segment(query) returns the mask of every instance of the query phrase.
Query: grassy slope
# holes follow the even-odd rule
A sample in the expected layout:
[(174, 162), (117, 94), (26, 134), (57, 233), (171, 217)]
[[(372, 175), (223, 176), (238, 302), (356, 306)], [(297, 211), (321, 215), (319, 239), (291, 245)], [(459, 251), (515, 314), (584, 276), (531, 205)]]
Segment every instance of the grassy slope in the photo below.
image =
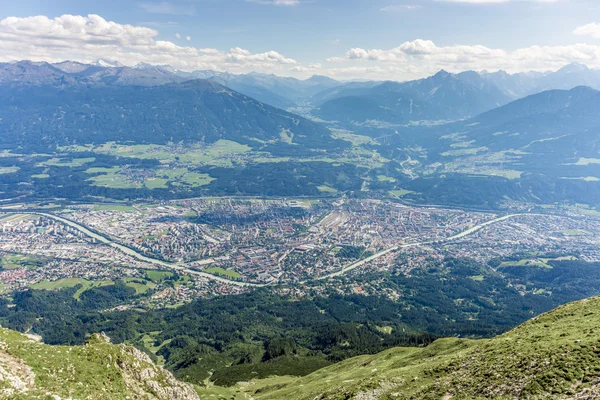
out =
[(176, 381), (171, 374), (156, 366), (144, 355), (132, 347), (108, 344), (100, 335), (94, 336), (86, 346), (51, 346), (40, 343), (18, 332), (0, 328), (0, 398), (22, 399), (53, 398), (49, 396), (55, 395), (61, 398), (86, 399), (120, 399), (133, 398), (156, 399), (192, 399), (197, 398), (191, 387)]
[(587, 393), (593, 398), (600, 398), (600, 297), (566, 305), (536, 318), (507, 333), (490, 340), (475, 341), (451, 338), (438, 340), (426, 348), (394, 348), (379, 354), (353, 358), (297, 379), (281, 378), (281, 380), (256, 381), (240, 389), (258, 399), (348, 399), (353, 398), (444, 399), (497, 399), (518, 397), (541, 399), (580, 396)]

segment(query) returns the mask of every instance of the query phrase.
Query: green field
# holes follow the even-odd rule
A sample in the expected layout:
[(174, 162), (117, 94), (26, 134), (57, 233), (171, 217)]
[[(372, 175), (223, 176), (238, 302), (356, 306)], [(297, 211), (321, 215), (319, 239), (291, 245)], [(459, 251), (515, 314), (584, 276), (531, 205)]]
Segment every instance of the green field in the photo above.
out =
[(122, 281), (124, 281), (128, 287), (132, 287), (136, 290), (136, 294), (145, 294), (148, 290), (156, 288), (156, 283), (139, 278), (126, 278)]
[(164, 189), (168, 188), (167, 184), (167, 180), (163, 178), (152, 178), (145, 181), (144, 184), (148, 189)]
[(204, 268), (204, 272), (215, 275), (225, 277), (229, 279), (231, 279), (238, 280), (242, 278), (242, 275), (235, 271), (221, 268), (222, 267), (210, 267), (205, 269)]
[(83, 285), (73, 296), (75, 299), (79, 299), (82, 293), (94, 287), (107, 286), (115, 284), (113, 281), (91, 281), (81, 278), (65, 278), (60, 280), (52, 281), (43, 281), (30, 286), (32, 289), (41, 290), (58, 290), (63, 288), (67, 288), (74, 287), (78, 285)]
[(355, 146), (369, 145), (378, 144), (375, 140), (368, 136), (366, 136), (350, 133), (346, 131), (338, 129), (332, 129), (332, 138), (339, 139), (347, 141), (351, 143)]
[(58, 167), (79, 167), (84, 165), (95, 161), (95, 157), (89, 157), (85, 158), (74, 158), (70, 159), (66, 158), (52, 158), (48, 160), (38, 163), (38, 166), (44, 166), (49, 167), (53, 166)]
[(37, 220), (41, 217), (37, 215), (27, 214), (20, 214), (16, 213), (18, 214), (8, 214), (10, 215), (0, 217), (0, 221), (6, 221), (4, 222), (17, 221)]
[(553, 267), (547, 263), (548, 259), (543, 259), (539, 258), (537, 259), (524, 259), (517, 261), (512, 261), (502, 262), (499, 267), (518, 266), (539, 267), (543, 268), (547, 268), (551, 269)]
[(323, 193), (330, 194), (335, 194), (339, 191), (329, 186), (323, 185), (322, 186), (318, 186), (318, 190)]
[(171, 276), (173, 276), (173, 273), (169, 271), (159, 270), (146, 270), (145, 272), (148, 278), (153, 281), (155, 282), (159, 282)]
[(98, 186), (117, 189), (129, 189), (142, 188), (141, 184), (133, 181), (124, 175), (119, 173), (121, 169), (116, 166), (115, 167), (109, 168), (96, 167), (87, 169), (85, 172), (89, 174), (100, 174), (89, 178), (86, 180), (93, 182), (93, 185)]
[(396, 197), (400, 198), (409, 194), (414, 193), (413, 191), (401, 189), (395, 189), (397, 190), (392, 190), (388, 192), (392, 197)]
[(39, 267), (43, 265), (46, 261), (43, 257), (33, 256), (34, 255), (14, 254), (8, 254), (0, 257), (0, 266), (4, 269), (9, 269), (28, 268), (30, 269)]
[(135, 208), (131, 206), (126, 205), (112, 204), (96, 204), (93, 208), (94, 211), (105, 211), (103, 210), (110, 211), (131, 212), (135, 211)]
[(396, 182), (396, 179), (389, 177), (385, 175), (377, 175), (377, 177), (378, 181), (383, 182)]

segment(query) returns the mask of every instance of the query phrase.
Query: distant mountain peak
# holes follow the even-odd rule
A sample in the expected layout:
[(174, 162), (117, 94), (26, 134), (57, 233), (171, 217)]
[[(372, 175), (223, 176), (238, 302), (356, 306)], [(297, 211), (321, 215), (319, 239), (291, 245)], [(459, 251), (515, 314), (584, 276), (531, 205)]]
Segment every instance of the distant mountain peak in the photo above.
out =
[(78, 73), (83, 71), (89, 68), (91, 66), (88, 64), (86, 64), (74, 61), (67, 60), (59, 63), (55, 63), (51, 65), (55, 67), (66, 73)]
[(576, 63), (571, 63), (561, 68), (556, 72), (560, 73), (578, 73), (585, 72), (591, 70), (584, 64), (574, 62)]
[(339, 82), (334, 79), (324, 75), (319, 75), (315, 74), (310, 77), (311, 78), (306, 79), (307, 82), (324, 83), (330, 83), (334, 84)]
[(115, 60), (103, 59), (99, 59), (91, 63), (91, 65), (96, 66), (98, 66), (106, 68), (117, 68), (124, 67), (124, 65), (119, 62)]

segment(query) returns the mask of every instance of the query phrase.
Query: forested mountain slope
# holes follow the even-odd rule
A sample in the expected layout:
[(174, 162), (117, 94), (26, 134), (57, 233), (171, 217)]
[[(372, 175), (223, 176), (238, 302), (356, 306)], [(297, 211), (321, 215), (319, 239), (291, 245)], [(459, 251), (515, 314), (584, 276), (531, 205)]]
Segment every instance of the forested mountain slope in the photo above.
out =
[(475, 341), (455, 338), (441, 339), (425, 348), (396, 348), (377, 354), (353, 358), (317, 371), (307, 376), (282, 383), (258, 382), (254, 385), (255, 397), (261, 399), (402, 399), (510, 399), (517, 398), (550, 399), (566, 398), (579, 399), (591, 399), (600, 397), (600, 362), (598, 344), (600, 337), (600, 298), (593, 298), (566, 305), (532, 319), (511, 331), (490, 340)]

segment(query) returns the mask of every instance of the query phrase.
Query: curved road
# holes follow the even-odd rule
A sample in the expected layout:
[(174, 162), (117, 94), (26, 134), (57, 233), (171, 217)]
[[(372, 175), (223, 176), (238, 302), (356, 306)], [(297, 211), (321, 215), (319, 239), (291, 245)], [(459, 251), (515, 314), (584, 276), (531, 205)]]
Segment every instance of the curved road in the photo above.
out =
[(488, 226), (514, 217), (526, 215), (538, 215), (536, 214), (512, 214), (494, 219), (480, 224), (455, 235), (445, 238), (435, 240), (398, 245), (388, 248), (362, 260), (358, 261), (343, 268), (339, 271), (317, 278), (315, 280), (322, 280), (343, 275), (347, 272), (357, 268), (368, 262), (385, 255), (393, 251), (403, 248), (418, 247), (434, 243), (446, 242), (468, 236)]
[[(175, 263), (171, 263), (145, 256), (134, 250), (111, 240), (94, 232), (82, 225), (70, 220), (53, 214), (40, 212), (15, 211), (14, 213), (25, 214), (34, 214), (44, 216), (58, 221), (72, 227), (93, 238), (139, 260), (190, 274), (200, 276), (217, 281), (243, 287), (265, 287), (273, 284), (260, 284), (236, 281), (199, 271), (187, 268)], [(435, 240), (397, 245), (381, 251), (371, 256), (351, 264), (336, 272), (316, 278), (315, 280), (322, 280), (340, 276), (363, 265), (364, 264), (401, 248), (418, 247), (435, 243), (441, 243), (450, 241), (468, 236), (486, 227), (506, 220), (517, 216), (536, 215), (540, 214), (513, 214), (502, 216), (475, 226), (455, 235), (445, 238)]]
[(40, 212), (16, 212), (20, 214), (34, 214), (53, 219), (74, 228), (91, 237), (101, 242), (119, 250), (139, 260), (189, 274), (200, 276), (217, 281), (243, 287), (262, 287), (266, 284), (258, 284), (231, 280), (203, 272), (187, 268), (177, 264), (164, 261), (145, 256), (130, 248), (120, 244), (94, 232), (80, 224), (62, 217), (52, 214)]

